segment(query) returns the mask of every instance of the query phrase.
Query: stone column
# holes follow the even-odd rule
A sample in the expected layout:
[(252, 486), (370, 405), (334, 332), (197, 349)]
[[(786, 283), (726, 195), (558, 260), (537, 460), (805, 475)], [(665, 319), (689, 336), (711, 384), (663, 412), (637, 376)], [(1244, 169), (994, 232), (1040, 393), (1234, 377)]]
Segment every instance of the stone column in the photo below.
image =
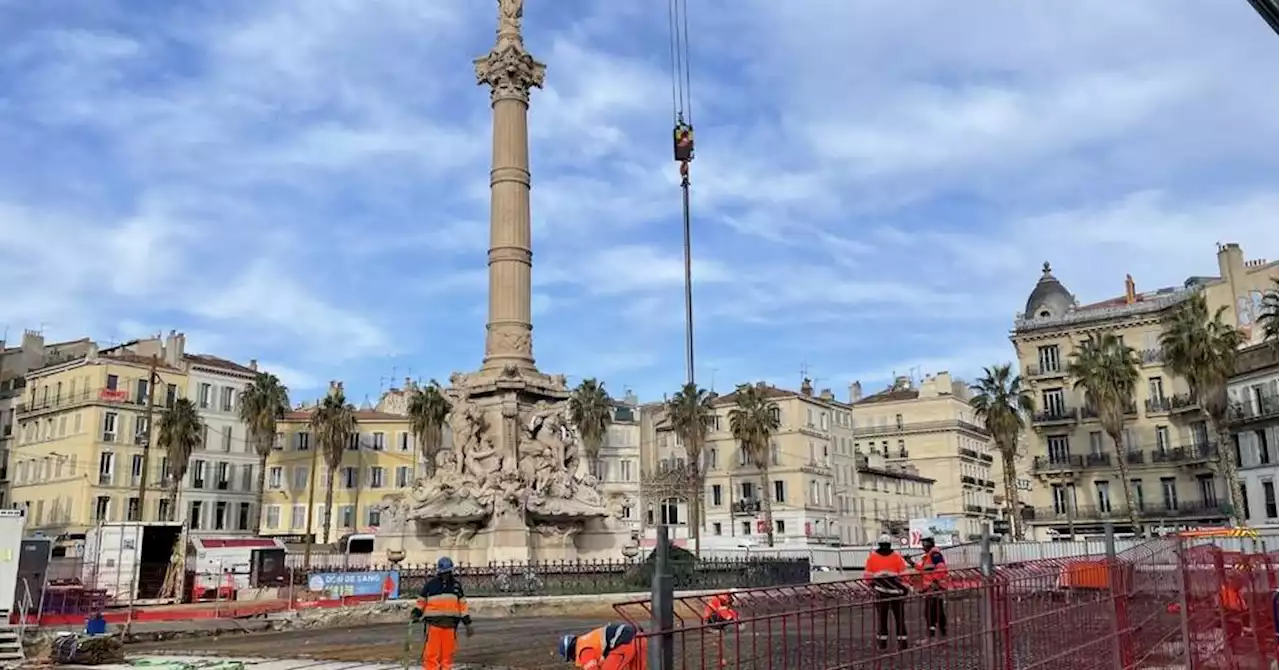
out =
[(524, 48), (520, 28), (523, 0), (499, 0), (499, 25), (495, 47), (485, 56), (474, 61), (478, 82), (490, 86), (493, 124), (491, 182), (491, 239), (489, 251), (489, 299), (485, 353), (482, 370), (496, 372), (512, 365), (521, 370), (532, 371), (535, 367), (532, 344), (531, 299), (531, 270), (532, 266), (528, 129), (527, 116), (530, 90), (543, 84), (546, 66), (535, 60)]

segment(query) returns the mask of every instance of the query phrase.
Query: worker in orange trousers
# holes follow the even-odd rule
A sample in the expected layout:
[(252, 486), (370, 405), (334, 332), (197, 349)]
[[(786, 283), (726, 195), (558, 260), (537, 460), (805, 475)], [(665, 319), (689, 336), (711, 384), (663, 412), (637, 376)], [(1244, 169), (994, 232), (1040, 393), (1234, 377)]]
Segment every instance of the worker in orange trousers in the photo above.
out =
[(564, 661), (573, 663), (574, 667), (586, 670), (647, 670), (646, 644), (632, 625), (624, 623), (615, 623), (598, 628), (581, 635), (566, 634), (560, 639), (559, 654)]
[(461, 585), (455, 578), (453, 561), (448, 557), (441, 557), (437, 563), (437, 574), (425, 584), (412, 612), (412, 621), (425, 623), (426, 639), (423, 651), (423, 670), (452, 670), (457, 640), (456, 628), (460, 624), (464, 625), (467, 637), (474, 635), (468, 605)]

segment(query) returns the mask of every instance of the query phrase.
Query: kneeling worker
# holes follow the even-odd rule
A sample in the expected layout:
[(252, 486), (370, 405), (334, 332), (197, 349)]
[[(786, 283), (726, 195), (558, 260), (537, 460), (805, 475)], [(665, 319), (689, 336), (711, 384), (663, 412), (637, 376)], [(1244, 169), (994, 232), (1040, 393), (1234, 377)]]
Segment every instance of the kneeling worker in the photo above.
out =
[(731, 593), (712, 595), (703, 610), (703, 624), (722, 628), (738, 620), (738, 614), (733, 607), (733, 597)]
[(425, 583), (412, 612), (412, 621), (425, 623), (426, 637), (423, 652), (423, 670), (450, 670), (453, 666), (457, 638), (456, 629), (459, 624), (464, 625), (467, 637), (471, 637), (474, 633), (467, 603), (461, 584), (455, 578), (453, 561), (448, 557), (441, 557), (437, 563), (437, 574)]
[(643, 641), (638, 636), (634, 627), (624, 623), (614, 623), (591, 631), (582, 635), (565, 634), (560, 640), (559, 653), (562, 659), (584, 670), (645, 670), (647, 663)]

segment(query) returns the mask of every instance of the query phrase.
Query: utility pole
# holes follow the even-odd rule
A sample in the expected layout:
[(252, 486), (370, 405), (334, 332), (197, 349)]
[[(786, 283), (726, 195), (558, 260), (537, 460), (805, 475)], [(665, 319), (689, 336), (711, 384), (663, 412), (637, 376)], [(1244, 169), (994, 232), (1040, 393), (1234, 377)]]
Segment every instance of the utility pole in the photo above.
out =
[[(317, 443), (310, 445), (311, 453), (309, 472), (309, 478), (306, 523), (306, 543), (304, 549), (304, 570), (310, 568), (310, 564), (314, 540), (313, 525), (315, 486), (317, 476), (318, 452), (321, 444)], [(327, 515), (330, 510), (326, 510)]]
[[(149, 462), (150, 450), (154, 433), (153, 423), (155, 390), (158, 378), (158, 355), (152, 354), (149, 369), (145, 418), (146, 433), (143, 444), (143, 451), (142, 468), (139, 485), (138, 498), (138, 521), (145, 521), (145, 501), (148, 482)], [(176, 509), (171, 511), (176, 519)]]

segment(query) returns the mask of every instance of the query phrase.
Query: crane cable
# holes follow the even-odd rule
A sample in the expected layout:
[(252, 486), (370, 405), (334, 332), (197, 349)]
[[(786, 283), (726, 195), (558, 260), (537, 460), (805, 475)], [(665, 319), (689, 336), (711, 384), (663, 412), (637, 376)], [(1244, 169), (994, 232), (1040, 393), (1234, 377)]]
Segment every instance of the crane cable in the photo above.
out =
[(676, 162), (681, 164), (681, 176), (687, 179), (688, 164), (693, 158), (693, 136), (691, 94), (691, 81), (689, 63), (688, 21), (685, 0), (668, 0), (668, 19), (672, 93), (672, 116), (674, 131), (674, 155)]

